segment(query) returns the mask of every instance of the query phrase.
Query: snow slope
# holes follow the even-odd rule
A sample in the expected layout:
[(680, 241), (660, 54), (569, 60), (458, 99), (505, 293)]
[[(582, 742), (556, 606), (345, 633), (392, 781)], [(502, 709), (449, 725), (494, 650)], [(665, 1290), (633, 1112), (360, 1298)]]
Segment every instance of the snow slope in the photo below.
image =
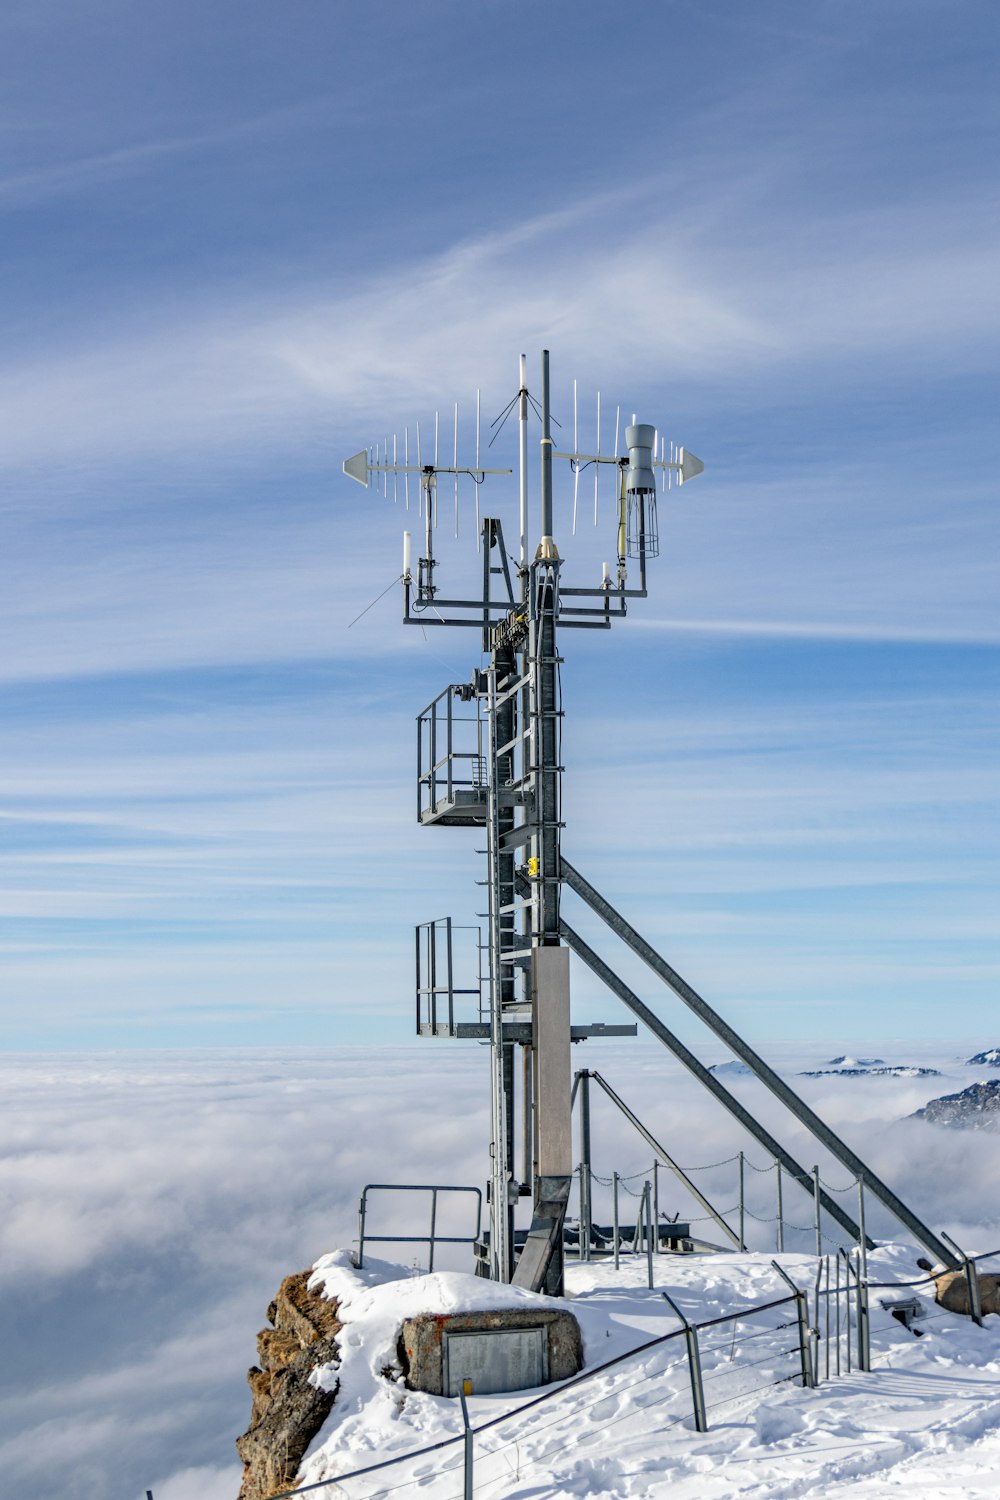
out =
[[(680, 1339), (638, 1353), (475, 1439), (476, 1494), (511, 1497), (676, 1496), (676, 1500), (792, 1500), (792, 1496), (1000, 1496), (1000, 1317), (977, 1329), (967, 1318), (943, 1313), (923, 1291), (922, 1338), (907, 1330), (872, 1295), (872, 1370), (821, 1382), (814, 1391), (794, 1380), (797, 1358), (779, 1355), (775, 1339), (729, 1345), (729, 1325), (702, 1335), (710, 1431), (694, 1432), (687, 1368)], [(316, 1280), (340, 1300), (345, 1321), (341, 1362), (327, 1377), (341, 1379), (340, 1394), (323, 1432), (310, 1451), (299, 1481), (312, 1483), (440, 1441), (462, 1430), (459, 1402), (407, 1391), (390, 1372), (395, 1361), (396, 1332), (402, 1318), (414, 1312), (525, 1304), (537, 1299), (463, 1274), (407, 1275), (402, 1268), (380, 1262), (358, 1274), (343, 1251), (326, 1257), (316, 1267)], [(787, 1290), (766, 1255), (657, 1256), (653, 1292), (642, 1259), (625, 1261), (617, 1274), (607, 1264), (571, 1265), (567, 1296), (584, 1334), (585, 1366), (597, 1367), (679, 1325), (659, 1293), (665, 1288), (692, 1322), (781, 1297)], [(463, 1494), (461, 1443), (315, 1493), (354, 1496), (422, 1493), (445, 1499)], [(913, 1250), (899, 1245), (883, 1247), (869, 1258), (872, 1280), (899, 1282), (919, 1277)], [(470, 1416), (475, 1427), (528, 1402), (537, 1392), (470, 1398)], [(811, 1288), (817, 1266), (802, 1254), (780, 1258), (798, 1285)], [(794, 1330), (777, 1333), (782, 1351), (794, 1345)]]

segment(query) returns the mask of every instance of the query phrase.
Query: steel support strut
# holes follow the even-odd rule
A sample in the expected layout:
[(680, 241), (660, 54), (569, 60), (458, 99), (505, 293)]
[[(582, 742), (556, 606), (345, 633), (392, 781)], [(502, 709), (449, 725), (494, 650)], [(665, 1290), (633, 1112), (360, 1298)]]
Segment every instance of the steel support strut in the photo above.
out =
[[(830, 1152), (837, 1160), (863, 1182), (866, 1189), (906, 1227), (920, 1243), (946, 1265), (953, 1267), (958, 1264), (955, 1254), (898, 1197), (861, 1159), (708, 1004), (596, 890), (564, 857), (561, 863), (563, 880), (611, 929), (730, 1049), (755, 1075)], [(849, 1222), (853, 1239), (859, 1234), (858, 1227), (839, 1209), (835, 1214), (829, 1199), (822, 1205), (842, 1224)], [(676, 1052), (676, 1038), (667, 1044)]]
[[(812, 1195), (815, 1187), (811, 1173), (794, 1158), (717, 1079), (684, 1044), (563, 919), (561, 929), (569, 947), (684, 1065), (737, 1121), (780, 1163), (808, 1194)], [(821, 1204), (852, 1240), (856, 1240), (859, 1230), (854, 1220), (821, 1188)]]

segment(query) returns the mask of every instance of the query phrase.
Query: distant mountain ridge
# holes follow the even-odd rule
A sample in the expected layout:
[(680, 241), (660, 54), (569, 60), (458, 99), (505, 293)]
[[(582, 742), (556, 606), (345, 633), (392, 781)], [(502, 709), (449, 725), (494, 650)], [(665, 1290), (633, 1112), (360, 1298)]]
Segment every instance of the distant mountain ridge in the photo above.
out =
[(884, 1058), (854, 1058), (844, 1054), (829, 1060), (822, 1068), (803, 1072), (798, 1076), (811, 1077), (824, 1077), (829, 1076), (852, 1077), (886, 1076), (907, 1078), (941, 1076), (939, 1069), (902, 1064), (888, 1064)]
[(978, 1053), (966, 1060), (966, 1065), (975, 1066), (986, 1066), (1000, 1068), (1000, 1047), (994, 1047)]
[(930, 1123), (965, 1129), (993, 1129), (1000, 1123), (1000, 1078), (983, 1082), (978, 1082), (957, 1093), (943, 1096), (930, 1101), (910, 1118), (923, 1118)]

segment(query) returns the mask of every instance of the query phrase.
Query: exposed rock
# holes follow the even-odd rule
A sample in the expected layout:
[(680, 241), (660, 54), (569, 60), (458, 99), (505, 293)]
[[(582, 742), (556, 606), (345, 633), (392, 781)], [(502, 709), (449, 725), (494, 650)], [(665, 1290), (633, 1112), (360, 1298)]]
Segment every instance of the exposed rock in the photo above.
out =
[[(960, 1269), (939, 1272), (935, 1277), (937, 1302), (948, 1311), (969, 1315), (969, 1289), (965, 1271)], [(1000, 1314), (1000, 1276), (987, 1273), (978, 1273), (978, 1279), (982, 1314)]]
[(973, 1084), (961, 1092), (944, 1096), (930, 1101), (921, 1109), (915, 1112), (913, 1118), (920, 1118), (934, 1124), (946, 1125), (956, 1128), (978, 1129), (996, 1127), (1000, 1122), (1000, 1079)]
[(407, 1387), (436, 1395), (444, 1394), (443, 1369), (443, 1336), (445, 1332), (459, 1333), (542, 1327), (547, 1331), (548, 1381), (568, 1379), (582, 1368), (582, 1342), (578, 1322), (572, 1314), (562, 1309), (533, 1308), (524, 1310), (505, 1309), (442, 1315), (424, 1315), (404, 1320), (399, 1340), (398, 1354)]
[(303, 1456), (331, 1410), (338, 1390), (335, 1382), (330, 1390), (319, 1387), (310, 1378), (319, 1367), (335, 1363), (339, 1357), (336, 1336), (342, 1328), (337, 1316), (338, 1304), (307, 1288), (311, 1269), (286, 1277), (267, 1312), (271, 1326), (260, 1331), (257, 1342), (260, 1365), (250, 1368), (247, 1378), (253, 1400), (249, 1430), (235, 1442), (245, 1467), (238, 1500), (262, 1500), (293, 1486)]
[(799, 1076), (812, 1077), (868, 1077), (879, 1076), (907, 1078), (941, 1076), (940, 1070), (916, 1065), (877, 1065), (861, 1060), (857, 1066), (840, 1066), (804, 1072)]
[(967, 1065), (1000, 1068), (1000, 1046), (982, 1051), (967, 1059)]

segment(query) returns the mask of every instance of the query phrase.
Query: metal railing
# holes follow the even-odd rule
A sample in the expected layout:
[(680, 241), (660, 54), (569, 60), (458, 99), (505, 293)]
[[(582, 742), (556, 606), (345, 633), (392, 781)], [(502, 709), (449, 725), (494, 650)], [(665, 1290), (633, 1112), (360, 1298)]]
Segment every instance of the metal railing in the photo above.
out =
[[(354, 1470), (275, 1494), (272, 1500), (283, 1500), (324, 1490), (347, 1493), (344, 1485), (461, 1445), (459, 1458), (433, 1475), (436, 1484), (446, 1475), (461, 1477), (462, 1489), (456, 1493), (472, 1500), (476, 1464), (484, 1465), (545, 1432), (579, 1419), (583, 1412), (617, 1394), (601, 1380), (598, 1394), (590, 1401), (565, 1400), (568, 1393), (585, 1391), (588, 1384), (615, 1371), (627, 1376), (620, 1393), (660, 1379), (666, 1387), (633, 1401), (633, 1410), (615, 1415), (607, 1425), (618, 1425), (664, 1402), (681, 1402), (681, 1407), (666, 1425), (679, 1425), (692, 1420), (697, 1431), (706, 1431), (711, 1410), (743, 1401), (765, 1389), (791, 1382), (812, 1384), (807, 1325), (797, 1309), (802, 1293), (796, 1288), (790, 1295), (692, 1323), (672, 1300), (663, 1295), (682, 1326), (655, 1337), (540, 1394), (502, 1414), (475, 1425), (469, 1415), (468, 1398), (474, 1394), (468, 1381), (461, 1397), (462, 1431), (436, 1442)], [(648, 1370), (637, 1376), (628, 1368), (660, 1348), (666, 1350), (683, 1340), (683, 1354), (660, 1369)], [(425, 1467), (418, 1476), (396, 1482), (377, 1492), (426, 1486), (431, 1476)], [(541, 1426), (532, 1426), (534, 1416), (554, 1404), (567, 1406)], [(499, 1434), (513, 1423), (516, 1433), (486, 1448), (481, 1441), (486, 1433)], [(546, 1462), (551, 1452), (519, 1459), (519, 1471)], [(690, 1413), (682, 1404), (683, 1387), (672, 1376), (684, 1373), (691, 1392)], [(551, 1453), (565, 1450), (565, 1437), (557, 1431)], [(752, 1369), (765, 1377), (749, 1387), (745, 1378)], [(796, 1316), (782, 1319), (780, 1312), (796, 1305)], [(753, 1320), (761, 1319), (764, 1326), (754, 1327)]]
[[(474, 997), (471, 1019), (481, 1021), (488, 1003), (488, 977), (484, 971), (482, 932), (479, 926), (454, 924), (449, 917), (415, 925), (415, 989), (417, 1034), (454, 1035), (456, 1021), (455, 997)], [(475, 985), (455, 986), (455, 957), (456, 937), (463, 951), (460, 957), (462, 970), (468, 972), (474, 964)], [(468, 951), (470, 940), (474, 946), (471, 959)]]
[[(435, 1246), (442, 1244), (472, 1245), (480, 1238), (482, 1214), (482, 1190), (477, 1187), (413, 1184), (369, 1184), (363, 1188), (359, 1205), (359, 1244), (356, 1267), (363, 1268), (365, 1243), (404, 1243), (427, 1244), (429, 1248), (428, 1272), (433, 1271)], [(431, 1194), (429, 1232), (424, 1235), (411, 1233), (402, 1235), (370, 1234), (366, 1227), (368, 1195), (374, 1192), (414, 1193), (418, 1192)], [(442, 1193), (474, 1195), (476, 1202), (476, 1226), (473, 1234), (462, 1236), (440, 1234), (437, 1230), (437, 1198)]]
[(486, 755), (486, 728), (479, 699), (468, 701), (459, 694), (465, 694), (466, 689), (451, 685), (436, 697), (417, 717), (417, 816), (420, 821), (428, 814), (433, 815), (462, 801), (485, 801), (488, 778), (488, 763)]

